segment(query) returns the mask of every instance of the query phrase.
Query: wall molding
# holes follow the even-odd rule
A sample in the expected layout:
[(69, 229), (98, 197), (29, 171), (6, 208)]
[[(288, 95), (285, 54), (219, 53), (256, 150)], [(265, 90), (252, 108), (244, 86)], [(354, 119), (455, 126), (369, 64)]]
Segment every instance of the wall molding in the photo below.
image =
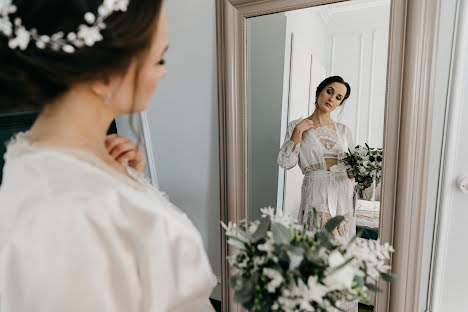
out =
[(367, 138), (367, 142), (370, 142), (372, 120), (371, 115), (372, 117), (372, 111), (373, 105), (372, 105), (374, 94), (375, 70), (376, 48), (376, 31), (375, 29), (372, 33), (371, 39), (372, 45), (372, 49), (370, 67), (371, 74), (369, 88), (368, 114), (368, 119)]

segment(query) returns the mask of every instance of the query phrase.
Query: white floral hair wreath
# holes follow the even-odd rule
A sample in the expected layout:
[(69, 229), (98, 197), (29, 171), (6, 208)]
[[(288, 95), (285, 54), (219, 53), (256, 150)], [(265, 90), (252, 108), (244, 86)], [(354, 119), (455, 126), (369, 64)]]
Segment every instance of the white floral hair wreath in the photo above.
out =
[(106, 28), (105, 19), (115, 12), (119, 11), (126, 12), (130, 0), (104, 0), (102, 4), (98, 7), (98, 16), (88, 11), (84, 16), (85, 24), (81, 24), (76, 32), (71, 32), (66, 35), (61, 31), (49, 36), (38, 34), (36, 29), (27, 30), (22, 24), (22, 20), (16, 17), (13, 23), (8, 16), (17, 11), (17, 7), (13, 4), (11, 0), (0, 0), (0, 33), (6, 36), (9, 40), (8, 44), (11, 49), (19, 49), (23, 50), (27, 49), (30, 41), (35, 41), (36, 47), (40, 49), (50, 48), (55, 51), (61, 50), (67, 53), (74, 53), (77, 48), (81, 48), (85, 46), (91, 47), (97, 42), (102, 41), (103, 37), (100, 31)]

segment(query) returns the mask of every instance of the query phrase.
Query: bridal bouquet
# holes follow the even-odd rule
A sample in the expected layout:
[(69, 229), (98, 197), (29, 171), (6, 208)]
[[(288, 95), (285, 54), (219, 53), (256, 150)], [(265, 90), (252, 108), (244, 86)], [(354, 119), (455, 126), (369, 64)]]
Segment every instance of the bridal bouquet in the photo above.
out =
[(377, 292), (376, 282), (380, 278), (391, 282), (396, 277), (389, 272), (390, 267), (385, 263), (393, 249), (389, 244), (380, 245), (376, 240), (367, 240), (356, 237), (350, 239), (336, 238), (332, 233), (344, 218), (340, 216), (333, 218), (323, 228), (310, 231), (287, 216), (275, 213), (273, 208), (261, 208), (262, 216), (261, 220), (248, 223), (243, 222), (238, 226), (231, 223), (224, 225), (229, 245), (236, 247), (235, 251), (228, 259), (233, 272), (231, 283), (235, 293), (234, 299), (249, 311), (276, 311), (280, 312), (297, 311), (301, 312), (310, 311), (340, 311), (340, 302), (359, 300), (367, 303), (370, 297), (366, 294), (370, 291)]
[(358, 184), (357, 189), (359, 192), (359, 198), (366, 199), (365, 189), (371, 187), (374, 181), (374, 186), (380, 183), (382, 171), (382, 148), (371, 148), (366, 144), (364, 146), (357, 145), (354, 149), (340, 155), (340, 165), (343, 166), (347, 173), (355, 178), (355, 180)]

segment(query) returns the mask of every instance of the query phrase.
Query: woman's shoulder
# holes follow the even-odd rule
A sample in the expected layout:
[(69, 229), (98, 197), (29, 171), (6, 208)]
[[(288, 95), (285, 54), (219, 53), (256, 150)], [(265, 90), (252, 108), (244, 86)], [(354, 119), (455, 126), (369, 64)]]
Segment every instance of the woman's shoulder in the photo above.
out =
[(301, 121), (305, 119), (305, 117), (300, 117), (300, 118), (290, 121), (288, 125), (290, 127), (294, 127), (301, 122)]
[(351, 132), (351, 130), (346, 124), (339, 122), (335, 122), (337, 129), (342, 133), (346, 133)]
[(8, 206), (0, 211), (0, 244), (13, 238), (19, 234), (24, 239), (23, 233), (30, 233), (29, 240), (35, 241), (41, 237), (32, 233), (48, 233), (52, 235), (67, 235), (67, 231), (72, 233), (99, 231), (103, 236), (114, 235), (115, 229), (119, 229), (119, 233), (143, 239), (154, 232), (156, 228), (163, 229), (168, 235), (167, 239), (178, 237), (191, 237), (195, 228), (185, 214), (160, 193), (140, 192), (107, 188), (102, 188), (94, 192), (79, 190), (67, 192), (58, 192), (44, 193), (40, 190), (31, 190), (25, 193), (21, 198), (0, 192), (0, 200)]
[(29, 150), (14, 157), (10, 157), (6, 160), (3, 182), (0, 188), (0, 201), (7, 206), (11, 207), (10, 211), (27, 211), (29, 215), (41, 218), (46, 215), (56, 222), (70, 220), (77, 216), (99, 223), (105, 220), (121, 220), (138, 231), (163, 223), (171, 224), (170, 228), (183, 228), (191, 224), (185, 214), (169, 201), (167, 197), (156, 189), (137, 181), (132, 181), (121, 173), (110, 173), (104, 169), (78, 159), (74, 156), (50, 150)]

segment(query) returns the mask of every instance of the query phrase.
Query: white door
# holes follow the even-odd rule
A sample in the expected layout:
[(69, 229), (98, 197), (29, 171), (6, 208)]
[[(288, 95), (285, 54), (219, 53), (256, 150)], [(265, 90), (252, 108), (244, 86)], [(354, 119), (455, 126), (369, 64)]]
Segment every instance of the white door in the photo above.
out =
[[(446, 311), (461, 312), (468, 311), (468, 183), (468, 107), (467, 103), (468, 95), (468, 61), (466, 57), (468, 50), (468, 2), (460, 0), (457, 41), (455, 45), (454, 61), (452, 68), (448, 117), (446, 121), (447, 127), (440, 198), (438, 240), (436, 251), (436, 269), (434, 277), (433, 306), (431, 311)], [(466, 182), (461, 181), (465, 176)]]

